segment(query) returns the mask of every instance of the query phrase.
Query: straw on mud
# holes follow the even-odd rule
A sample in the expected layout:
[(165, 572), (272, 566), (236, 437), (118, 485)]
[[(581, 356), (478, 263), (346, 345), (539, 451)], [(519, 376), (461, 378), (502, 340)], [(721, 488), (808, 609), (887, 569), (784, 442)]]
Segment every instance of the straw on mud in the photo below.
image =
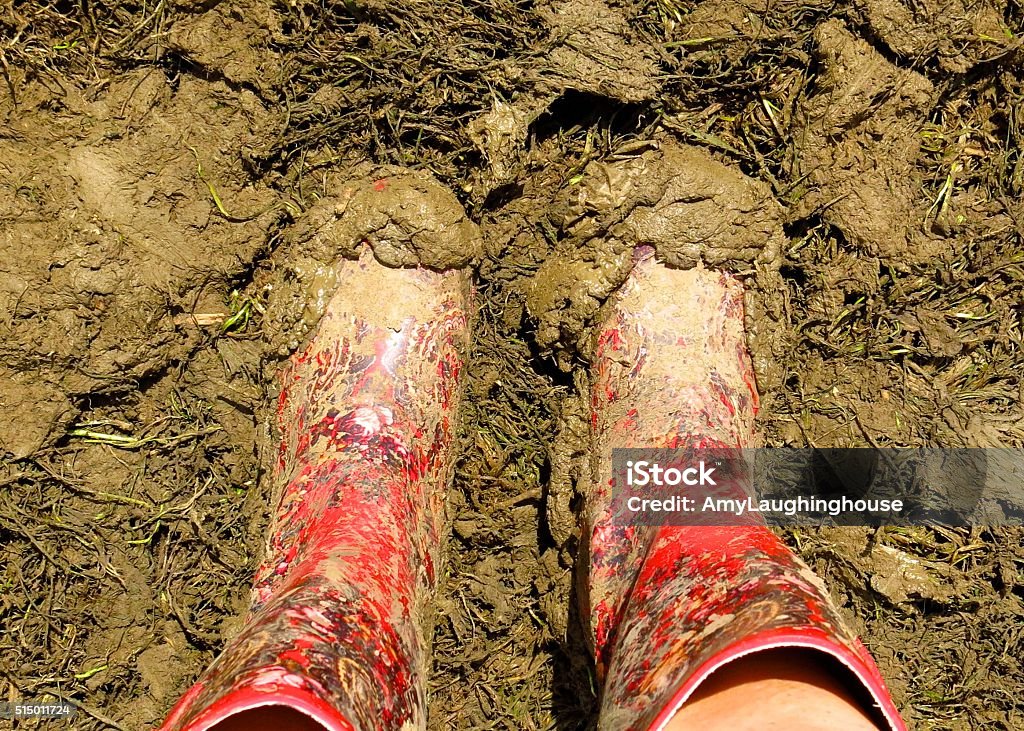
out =
[(217, 426), (207, 427), (201, 430), (183, 433), (167, 437), (151, 436), (139, 437), (96, 430), (88, 427), (101, 425), (105, 422), (90, 422), (86, 424), (69, 430), (68, 435), (73, 438), (83, 439), (86, 443), (101, 444), (121, 449), (136, 450), (151, 445), (166, 447), (175, 445), (220, 431), (223, 427)]

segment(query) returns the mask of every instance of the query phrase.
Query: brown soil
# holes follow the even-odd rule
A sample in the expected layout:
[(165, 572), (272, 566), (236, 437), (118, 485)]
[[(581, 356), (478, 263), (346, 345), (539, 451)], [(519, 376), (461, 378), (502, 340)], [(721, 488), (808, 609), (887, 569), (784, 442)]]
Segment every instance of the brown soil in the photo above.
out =
[[(629, 271), (631, 246), (650, 243), (675, 264), (727, 266), (748, 284), (748, 328), (762, 392), (762, 432), (772, 445), (1024, 446), (1024, 49), (1024, 12), (1018, 2), (943, 3), (872, 0), (761, 3), (666, 0), (387, 4), (372, 0), (139, 0), (135, 2), (0, 0), (0, 399), (7, 417), (0, 425), (0, 698), (61, 696), (81, 706), (75, 729), (143, 729), (156, 722), (235, 631), (261, 551), (268, 510), (263, 453), (274, 444), (267, 409), (277, 367), (332, 282), (314, 233), (327, 221), (349, 236), (379, 235), (395, 264), (433, 251), (431, 266), (475, 258), (480, 299), (461, 461), (453, 494), (449, 574), (439, 605), (431, 708), (431, 728), (572, 729), (592, 723), (594, 682), (572, 595), (586, 331), (603, 301)], [(797, 530), (791, 542), (820, 574), (870, 646), (910, 723), (924, 729), (1023, 729), (1024, 532), (1006, 528)], [(413, 166), (408, 195), (446, 196), (451, 213), (413, 237), (399, 231), (411, 218), (400, 206), (372, 223), (327, 206), (363, 165)]]

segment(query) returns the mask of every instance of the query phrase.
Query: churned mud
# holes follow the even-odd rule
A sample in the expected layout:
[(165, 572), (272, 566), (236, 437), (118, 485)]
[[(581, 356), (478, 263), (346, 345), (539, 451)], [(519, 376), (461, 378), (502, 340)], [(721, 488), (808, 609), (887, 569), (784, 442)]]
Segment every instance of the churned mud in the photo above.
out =
[[(281, 362), (315, 323), (338, 280), (332, 263), (369, 243), (380, 260), (394, 266), (473, 266), (477, 303), (459, 462), (450, 501), (449, 570), (437, 604), (430, 728), (576, 729), (592, 723), (596, 689), (572, 590), (577, 554), (589, 334), (606, 300), (626, 278), (639, 245), (676, 267), (727, 268), (745, 283), (748, 337), (761, 394), (760, 432), (770, 446), (1024, 446), (1024, 268), (1023, 8), (1008, 2), (685, 2), (670, 0), (390, 4), (368, 1), (185, 0), (113, 3), (0, 0), (0, 555), (0, 697), (65, 697), (80, 706), (75, 729), (145, 729), (156, 723), (236, 631), (264, 545), (268, 512), (267, 456), (275, 441), (269, 410)], [(820, 575), (874, 653), (908, 721), (922, 729), (1022, 728), (1023, 533), (1005, 527), (794, 530), (790, 542)], [(367, 206), (386, 177), (389, 204)]]

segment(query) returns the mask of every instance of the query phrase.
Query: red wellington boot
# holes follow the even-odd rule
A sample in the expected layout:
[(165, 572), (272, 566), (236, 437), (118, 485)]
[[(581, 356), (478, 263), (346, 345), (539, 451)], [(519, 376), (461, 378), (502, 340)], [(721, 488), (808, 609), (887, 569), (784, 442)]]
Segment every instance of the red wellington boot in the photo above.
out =
[(258, 573), (250, 614), (241, 633), (175, 707), (161, 729), (165, 731), (203, 731), (214, 728), (325, 728), (331, 731), (416, 729), (425, 727), (425, 674), (428, 666), (430, 619), (426, 611), (440, 568), (446, 490), (452, 471), (451, 447), (467, 333), (466, 303), (468, 283), (467, 273), (385, 268), (368, 255), (338, 264), (339, 287), (309, 343), (293, 357), (283, 374), (278, 418), (282, 438), (276, 474), (280, 497), (272, 528), (269, 557)]
[(819, 579), (768, 529), (761, 524), (643, 527), (614, 518), (610, 483), (612, 449), (621, 447), (702, 448), (739, 448), (753, 446), (757, 392), (743, 339), (742, 285), (727, 275), (702, 269), (670, 270), (649, 256), (641, 260), (611, 306), (597, 337), (592, 386), (593, 479), (585, 514), (585, 615), (590, 621), (599, 674), (603, 680), (599, 729), (644, 731), (663, 728), (712, 671), (751, 653), (776, 648), (805, 648), (836, 660), (853, 693), (865, 696), (865, 710), (894, 731), (905, 728), (875, 665), (862, 643), (845, 627)]

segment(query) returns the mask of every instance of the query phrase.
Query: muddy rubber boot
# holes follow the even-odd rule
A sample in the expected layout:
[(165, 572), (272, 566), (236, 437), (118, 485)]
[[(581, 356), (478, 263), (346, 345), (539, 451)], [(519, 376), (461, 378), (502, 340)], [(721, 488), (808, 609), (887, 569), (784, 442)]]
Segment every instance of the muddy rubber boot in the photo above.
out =
[(661, 729), (713, 671), (752, 652), (777, 648), (804, 648), (834, 659), (838, 672), (878, 720), (896, 731), (905, 728), (875, 665), (862, 643), (844, 626), (819, 579), (767, 528), (755, 521), (744, 525), (642, 526), (614, 519), (610, 480), (613, 447), (727, 449), (753, 447), (757, 393), (743, 335), (742, 286), (730, 276), (702, 269), (670, 270), (649, 256), (642, 258), (608, 310), (597, 337), (592, 376), (593, 479), (585, 510), (582, 596), (603, 689), (598, 728), (617, 731)]
[(451, 477), (454, 419), (460, 396), (460, 374), (468, 339), (466, 305), (469, 289), (467, 272), (385, 268), (368, 253), (359, 260), (340, 263), (339, 287), (309, 343), (293, 356), (283, 372), (279, 405), (280, 449), (276, 471), (280, 497), (272, 525), (268, 559), (258, 572), (251, 609), (243, 630), (174, 709), (162, 727), (167, 731), (203, 731), (213, 728), (325, 728), (331, 731), (420, 729), (425, 726), (425, 688), (432, 618), (427, 611), (441, 567), (446, 491)]

